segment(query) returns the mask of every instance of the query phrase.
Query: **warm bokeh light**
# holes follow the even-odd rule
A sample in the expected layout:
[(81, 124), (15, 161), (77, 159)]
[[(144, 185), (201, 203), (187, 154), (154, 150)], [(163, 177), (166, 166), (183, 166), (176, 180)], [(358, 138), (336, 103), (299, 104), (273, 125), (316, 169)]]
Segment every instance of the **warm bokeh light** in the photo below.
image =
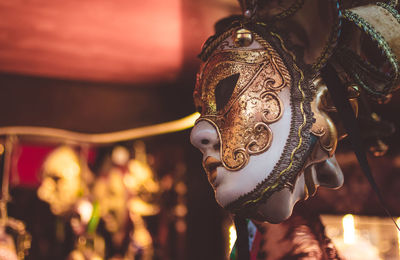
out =
[(159, 189), (158, 183), (155, 182), (152, 170), (147, 164), (137, 160), (131, 160), (128, 164), (129, 173), (124, 176), (124, 182), (128, 189), (133, 190), (140, 188), (143, 188), (150, 192), (156, 193)]
[(135, 198), (131, 198), (127, 203), (127, 205), (128, 209), (138, 215), (143, 216), (149, 216), (157, 214), (159, 212), (159, 208), (155, 205), (150, 203), (148, 203), (139, 198), (133, 197)]
[(146, 227), (145, 223), (142, 217), (138, 215), (131, 212), (130, 213), (130, 218), (133, 222), (134, 224), (135, 230), (133, 233), (133, 239), (137, 245), (138, 245), (143, 248), (149, 247), (152, 243), (152, 239), (150, 234)]
[(355, 228), (354, 221), (354, 217), (352, 214), (348, 214), (344, 216), (342, 220), (343, 228), (343, 240), (345, 244), (354, 244), (356, 239)]
[(93, 210), (93, 205), (87, 200), (82, 200), (78, 203), (77, 208), (77, 210), (80, 215), (81, 221), (87, 224), (92, 216)]
[(112, 161), (116, 164), (121, 166), (126, 164), (128, 161), (130, 156), (129, 152), (125, 147), (121, 146), (117, 146), (113, 149), (112, 153), (111, 158), (112, 156)]
[(232, 250), (237, 238), (237, 235), (236, 230), (234, 225), (231, 225), (229, 228), (229, 248), (231, 252)]

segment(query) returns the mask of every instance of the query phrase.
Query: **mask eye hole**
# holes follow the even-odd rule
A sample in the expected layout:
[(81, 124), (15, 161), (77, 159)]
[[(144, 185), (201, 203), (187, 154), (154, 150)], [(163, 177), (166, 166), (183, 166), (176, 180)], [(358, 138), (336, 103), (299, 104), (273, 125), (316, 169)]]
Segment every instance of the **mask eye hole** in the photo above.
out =
[(231, 97), (236, 85), (240, 75), (240, 73), (236, 73), (220, 81), (219, 82), (216, 87), (215, 90), (216, 106), (218, 111), (219, 111), (224, 108), (225, 105), (227, 104)]

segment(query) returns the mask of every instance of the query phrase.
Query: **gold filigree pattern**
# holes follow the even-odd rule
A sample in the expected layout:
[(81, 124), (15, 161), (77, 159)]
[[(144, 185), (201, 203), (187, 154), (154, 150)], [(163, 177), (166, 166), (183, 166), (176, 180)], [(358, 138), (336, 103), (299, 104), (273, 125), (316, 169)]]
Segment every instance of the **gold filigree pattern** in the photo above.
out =
[(319, 142), (321, 146), (329, 155), (329, 157), (333, 156), (337, 146), (338, 136), (336, 128), (334, 123), (330, 117), (325, 113), (326, 110), (324, 104), (324, 100), (328, 94), (328, 90), (320, 78), (314, 80), (314, 84), (317, 90), (316, 95), (311, 104), (311, 108), (314, 115), (315, 121), (310, 131), (315, 135), (319, 137)]
[[(275, 53), (271, 54), (271, 48), (267, 49), (241, 49), (219, 50), (214, 53), (202, 67), (198, 75), (197, 82), (194, 94), (195, 104), (201, 106), (202, 116), (196, 121), (206, 120), (215, 126), (220, 137), (221, 142), (220, 151), (223, 166), (230, 170), (238, 170), (242, 168), (248, 163), (250, 155), (262, 153), (268, 149), (272, 141), (272, 132), (268, 125), (280, 119), (283, 112), (283, 105), (277, 93), (285, 87), (290, 85), (290, 78), (286, 68), (282, 68), (283, 63)], [(223, 108), (217, 111), (216, 90), (218, 83), (235, 74), (240, 75), (229, 99)]]

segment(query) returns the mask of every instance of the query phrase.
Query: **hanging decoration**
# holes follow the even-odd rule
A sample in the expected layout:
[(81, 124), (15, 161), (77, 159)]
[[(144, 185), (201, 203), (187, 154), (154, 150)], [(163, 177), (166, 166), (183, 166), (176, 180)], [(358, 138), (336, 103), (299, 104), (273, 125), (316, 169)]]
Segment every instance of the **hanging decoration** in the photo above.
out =
[(5, 140), (4, 144), (1, 144), (3, 159), (2, 183), (1, 188), (0, 211), (0, 258), (6, 260), (24, 260), (31, 246), (31, 236), (26, 230), (25, 224), (21, 221), (8, 216), (7, 205), (10, 200), (9, 189), (9, 185), (11, 165), (11, 159), (14, 145), (17, 140), (15, 136), (8, 136)]

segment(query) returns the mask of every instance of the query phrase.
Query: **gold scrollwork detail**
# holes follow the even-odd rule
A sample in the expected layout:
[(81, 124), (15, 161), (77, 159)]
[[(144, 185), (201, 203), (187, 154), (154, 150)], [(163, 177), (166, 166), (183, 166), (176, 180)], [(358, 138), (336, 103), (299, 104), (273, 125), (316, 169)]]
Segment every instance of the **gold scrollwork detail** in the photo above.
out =
[(327, 107), (324, 102), (328, 94), (328, 90), (324, 83), (323, 83), (321, 79), (317, 79), (313, 82), (317, 89), (316, 95), (314, 99), (311, 103), (311, 108), (314, 114), (315, 122), (312, 127), (311, 132), (315, 135), (319, 137), (319, 142), (321, 146), (330, 156), (334, 156), (333, 155), (336, 149), (338, 137), (337, 131), (334, 123), (330, 117), (326, 113), (326, 109)]
[[(291, 84), (291, 78), (284, 64), (277, 53), (267, 43), (263, 43), (263, 49), (228, 49), (221, 50), (217, 49), (203, 65), (199, 74), (194, 95), (196, 104), (202, 105), (202, 115), (197, 121), (205, 120), (213, 124), (219, 135), (221, 143), (220, 150), (222, 164), (226, 169), (234, 171), (242, 168), (248, 163), (250, 156), (262, 153), (270, 147), (273, 137), (272, 131), (268, 125), (277, 121), (281, 118), (284, 110), (283, 104), (277, 93)], [(223, 108), (217, 109), (215, 93), (217, 85), (223, 80), (230, 76), (236, 74), (240, 75), (229, 99)]]
[(260, 153), (268, 149), (271, 144), (272, 138), (272, 133), (270, 129), (265, 123), (260, 122), (255, 125), (254, 130), (254, 135), (252, 140), (247, 144), (246, 148), (247, 152), (251, 155)]
[[(245, 166), (248, 162), (250, 155), (257, 154), (263, 152), (269, 148), (271, 144), (272, 140), (272, 132), (268, 126), (268, 125), (262, 122), (257, 122), (251, 130), (246, 132), (246, 137), (245, 142), (237, 143), (238, 139), (231, 139), (225, 143), (223, 151), (223, 158), (222, 162), (225, 167), (230, 170), (236, 170), (240, 169)], [(232, 149), (232, 147), (237, 147), (235, 146), (239, 146), (238, 148)]]
[(281, 71), (282, 70), (277, 64), (273, 58), (271, 58), (270, 64), (267, 65), (270, 65), (266, 67), (266, 73), (267, 78), (265, 82), (265, 87), (275, 91), (279, 91), (284, 87), (286, 86), (287, 82), (287, 76), (283, 75)]
[(280, 119), (283, 113), (283, 105), (280, 99), (275, 93), (268, 91), (261, 94), (261, 98), (264, 102), (262, 104), (263, 109), (262, 114), (264, 122), (269, 123), (273, 123)]
[(225, 165), (228, 169), (235, 170), (239, 169), (245, 165), (246, 165), (249, 159), (249, 156), (245, 149), (241, 148), (238, 148), (234, 150), (232, 154), (233, 154), (231, 158), (232, 158), (231, 166), (227, 166), (223, 161), (224, 167)]

